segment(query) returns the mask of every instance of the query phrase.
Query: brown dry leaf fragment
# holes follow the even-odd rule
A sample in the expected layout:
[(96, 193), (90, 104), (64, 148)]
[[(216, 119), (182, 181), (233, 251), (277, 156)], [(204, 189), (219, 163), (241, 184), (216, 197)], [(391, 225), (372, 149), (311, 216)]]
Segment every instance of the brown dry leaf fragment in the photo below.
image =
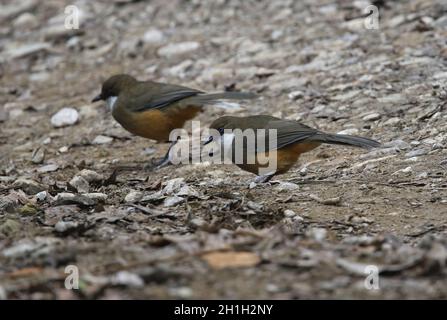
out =
[(261, 260), (259, 256), (253, 253), (249, 252), (239, 252), (232, 251), (228, 252), (213, 252), (207, 253), (201, 256), (211, 267), (215, 269), (234, 268), (251, 267), (257, 265)]

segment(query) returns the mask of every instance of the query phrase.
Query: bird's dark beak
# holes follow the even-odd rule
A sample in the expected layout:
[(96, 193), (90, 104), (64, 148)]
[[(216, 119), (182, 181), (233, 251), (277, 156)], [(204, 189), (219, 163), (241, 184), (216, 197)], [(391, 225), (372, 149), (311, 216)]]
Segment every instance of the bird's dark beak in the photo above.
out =
[(204, 142), (203, 141), (203, 145), (206, 145), (212, 142), (213, 140), (213, 136), (211, 136), (208, 138), (209, 139)]
[(98, 101), (103, 100), (102, 95), (101, 94), (97, 95), (97, 96), (93, 98), (91, 102), (93, 103)]

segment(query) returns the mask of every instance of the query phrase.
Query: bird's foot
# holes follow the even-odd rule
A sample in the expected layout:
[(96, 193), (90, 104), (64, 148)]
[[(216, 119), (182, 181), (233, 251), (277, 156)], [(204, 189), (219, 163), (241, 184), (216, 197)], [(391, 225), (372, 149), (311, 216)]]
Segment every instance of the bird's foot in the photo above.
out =
[(268, 174), (266, 175), (258, 176), (253, 180), (255, 181), (251, 182), (249, 188), (251, 189), (255, 188), (258, 184), (263, 184), (267, 183), (272, 179), (275, 174)]
[(151, 159), (150, 162), (143, 166), (144, 170), (153, 171), (160, 169), (167, 166), (172, 165), (172, 164), (168, 158), (164, 157), (165, 158)]

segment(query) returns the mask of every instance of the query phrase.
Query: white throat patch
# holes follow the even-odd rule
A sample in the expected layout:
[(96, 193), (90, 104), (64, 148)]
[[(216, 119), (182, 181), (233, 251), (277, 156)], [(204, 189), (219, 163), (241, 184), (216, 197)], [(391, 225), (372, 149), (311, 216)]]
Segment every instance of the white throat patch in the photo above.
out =
[(116, 96), (111, 96), (107, 98), (106, 101), (107, 106), (110, 111), (113, 111), (116, 104), (116, 101), (118, 97)]

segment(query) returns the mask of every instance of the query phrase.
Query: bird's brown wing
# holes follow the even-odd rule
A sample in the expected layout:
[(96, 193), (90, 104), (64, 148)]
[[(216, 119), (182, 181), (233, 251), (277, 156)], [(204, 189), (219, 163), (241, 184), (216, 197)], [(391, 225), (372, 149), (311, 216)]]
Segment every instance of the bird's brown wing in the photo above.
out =
[[(266, 129), (265, 133), (267, 137), (265, 141), (264, 145), (256, 143), (256, 152), (263, 152), (270, 151), (283, 148), (291, 144), (303, 141), (312, 137), (316, 135), (320, 131), (307, 126), (291, 120), (287, 120), (271, 119), (270, 121), (266, 121), (264, 125), (257, 129)], [(276, 130), (276, 143), (270, 144), (274, 139), (273, 132), (269, 130)]]
[(201, 91), (181, 86), (154, 82), (141, 82), (140, 84), (136, 85), (128, 95), (127, 100), (127, 107), (133, 111), (138, 112), (145, 111), (151, 109), (158, 109), (166, 107), (177, 101), (202, 93)]

